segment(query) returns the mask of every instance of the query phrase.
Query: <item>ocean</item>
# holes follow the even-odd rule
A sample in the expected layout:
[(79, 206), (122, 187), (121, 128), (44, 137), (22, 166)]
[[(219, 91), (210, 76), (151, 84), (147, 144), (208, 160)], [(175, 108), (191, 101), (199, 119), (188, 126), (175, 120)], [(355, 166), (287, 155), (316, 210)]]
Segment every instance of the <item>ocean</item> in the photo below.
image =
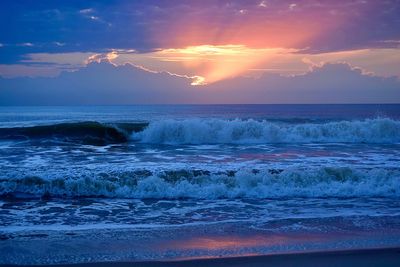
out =
[(136, 260), (162, 260), (247, 255), (259, 255), (287, 252), (393, 247), (400, 245), (400, 105), (181, 105), (53, 107), (0, 107), (0, 252), (0, 264), (36, 264)]

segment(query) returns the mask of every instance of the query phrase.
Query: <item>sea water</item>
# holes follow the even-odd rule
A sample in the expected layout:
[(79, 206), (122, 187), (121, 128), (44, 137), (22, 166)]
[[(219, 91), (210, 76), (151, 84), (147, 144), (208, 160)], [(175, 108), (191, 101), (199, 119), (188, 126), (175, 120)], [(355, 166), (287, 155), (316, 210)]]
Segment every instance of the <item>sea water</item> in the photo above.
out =
[[(395, 246), (400, 245), (400, 105), (168, 105), (160, 106), (23, 107), (0, 107), (0, 249), (0, 263), (16, 263), (29, 264), (86, 262), (104, 260), (144, 260), (263, 254), (277, 252)], [(98, 240), (114, 240), (115, 251), (86, 246), (79, 252), (64, 247), (50, 257), (47, 253), (53, 244), (88, 242), (95, 245)]]

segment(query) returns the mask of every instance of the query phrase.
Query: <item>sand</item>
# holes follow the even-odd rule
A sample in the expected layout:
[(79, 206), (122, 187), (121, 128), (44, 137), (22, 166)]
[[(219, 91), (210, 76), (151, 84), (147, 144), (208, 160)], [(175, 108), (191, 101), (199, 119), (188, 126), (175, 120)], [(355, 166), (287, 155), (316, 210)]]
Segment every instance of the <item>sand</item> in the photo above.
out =
[[(292, 266), (301, 267), (305, 266), (328, 267), (373, 267), (400, 267), (400, 248), (387, 248), (383, 249), (351, 250), (347, 251), (320, 252), (284, 254), (276, 255), (256, 256), (204, 259), (198, 259), (178, 261), (164, 261), (142, 262), (111, 262), (97, 263), (75, 264), (45, 265), (41, 266), (68, 267), (92, 267), (96, 266), (103, 267), (126, 267), (131, 266), (158, 267), (162, 266), (171, 267), (175, 266), (180, 267), (225, 267), (248, 266), (256, 267), (267, 266), (272, 266), (287, 267)], [(0, 265), (1, 267), (10, 266), (18, 266), (16, 265)]]

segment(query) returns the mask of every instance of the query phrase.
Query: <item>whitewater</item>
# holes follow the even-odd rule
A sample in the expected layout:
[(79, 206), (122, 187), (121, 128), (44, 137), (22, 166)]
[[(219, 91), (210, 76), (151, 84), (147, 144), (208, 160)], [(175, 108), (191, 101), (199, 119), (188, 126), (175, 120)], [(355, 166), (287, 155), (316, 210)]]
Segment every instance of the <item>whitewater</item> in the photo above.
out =
[(149, 126), (140, 132), (132, 134), (131, 139), (146, 143), (181, 144), (254, 144), (279, 143), (387, 143), (400, 143), (400, 121), (384, 118), (362, 120), (309, 123), (288, 123), (284, 121), (280, 122), (258, 121), (252, 119), (244, 120), (238, 119), (232, 120), (210, 119), (195, 119), (178, 121), (176, 120), (166, 120), (150, 123)]

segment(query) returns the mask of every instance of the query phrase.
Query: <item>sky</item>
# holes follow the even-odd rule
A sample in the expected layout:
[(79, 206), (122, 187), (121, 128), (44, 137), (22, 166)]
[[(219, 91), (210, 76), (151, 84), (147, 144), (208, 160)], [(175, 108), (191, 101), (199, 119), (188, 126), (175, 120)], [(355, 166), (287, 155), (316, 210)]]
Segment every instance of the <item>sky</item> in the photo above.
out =
[(134, 1), (112, 0), (105, 1), (49, 0), (1, 0), (0, 8), (0, 105), (136, 104), (225, 103), (400, 103), (400, 0), (390, 0), (309, 0), (297, 1), (275, 0), (240, 1), (208, 0), (197, 1), (159, 0)]

